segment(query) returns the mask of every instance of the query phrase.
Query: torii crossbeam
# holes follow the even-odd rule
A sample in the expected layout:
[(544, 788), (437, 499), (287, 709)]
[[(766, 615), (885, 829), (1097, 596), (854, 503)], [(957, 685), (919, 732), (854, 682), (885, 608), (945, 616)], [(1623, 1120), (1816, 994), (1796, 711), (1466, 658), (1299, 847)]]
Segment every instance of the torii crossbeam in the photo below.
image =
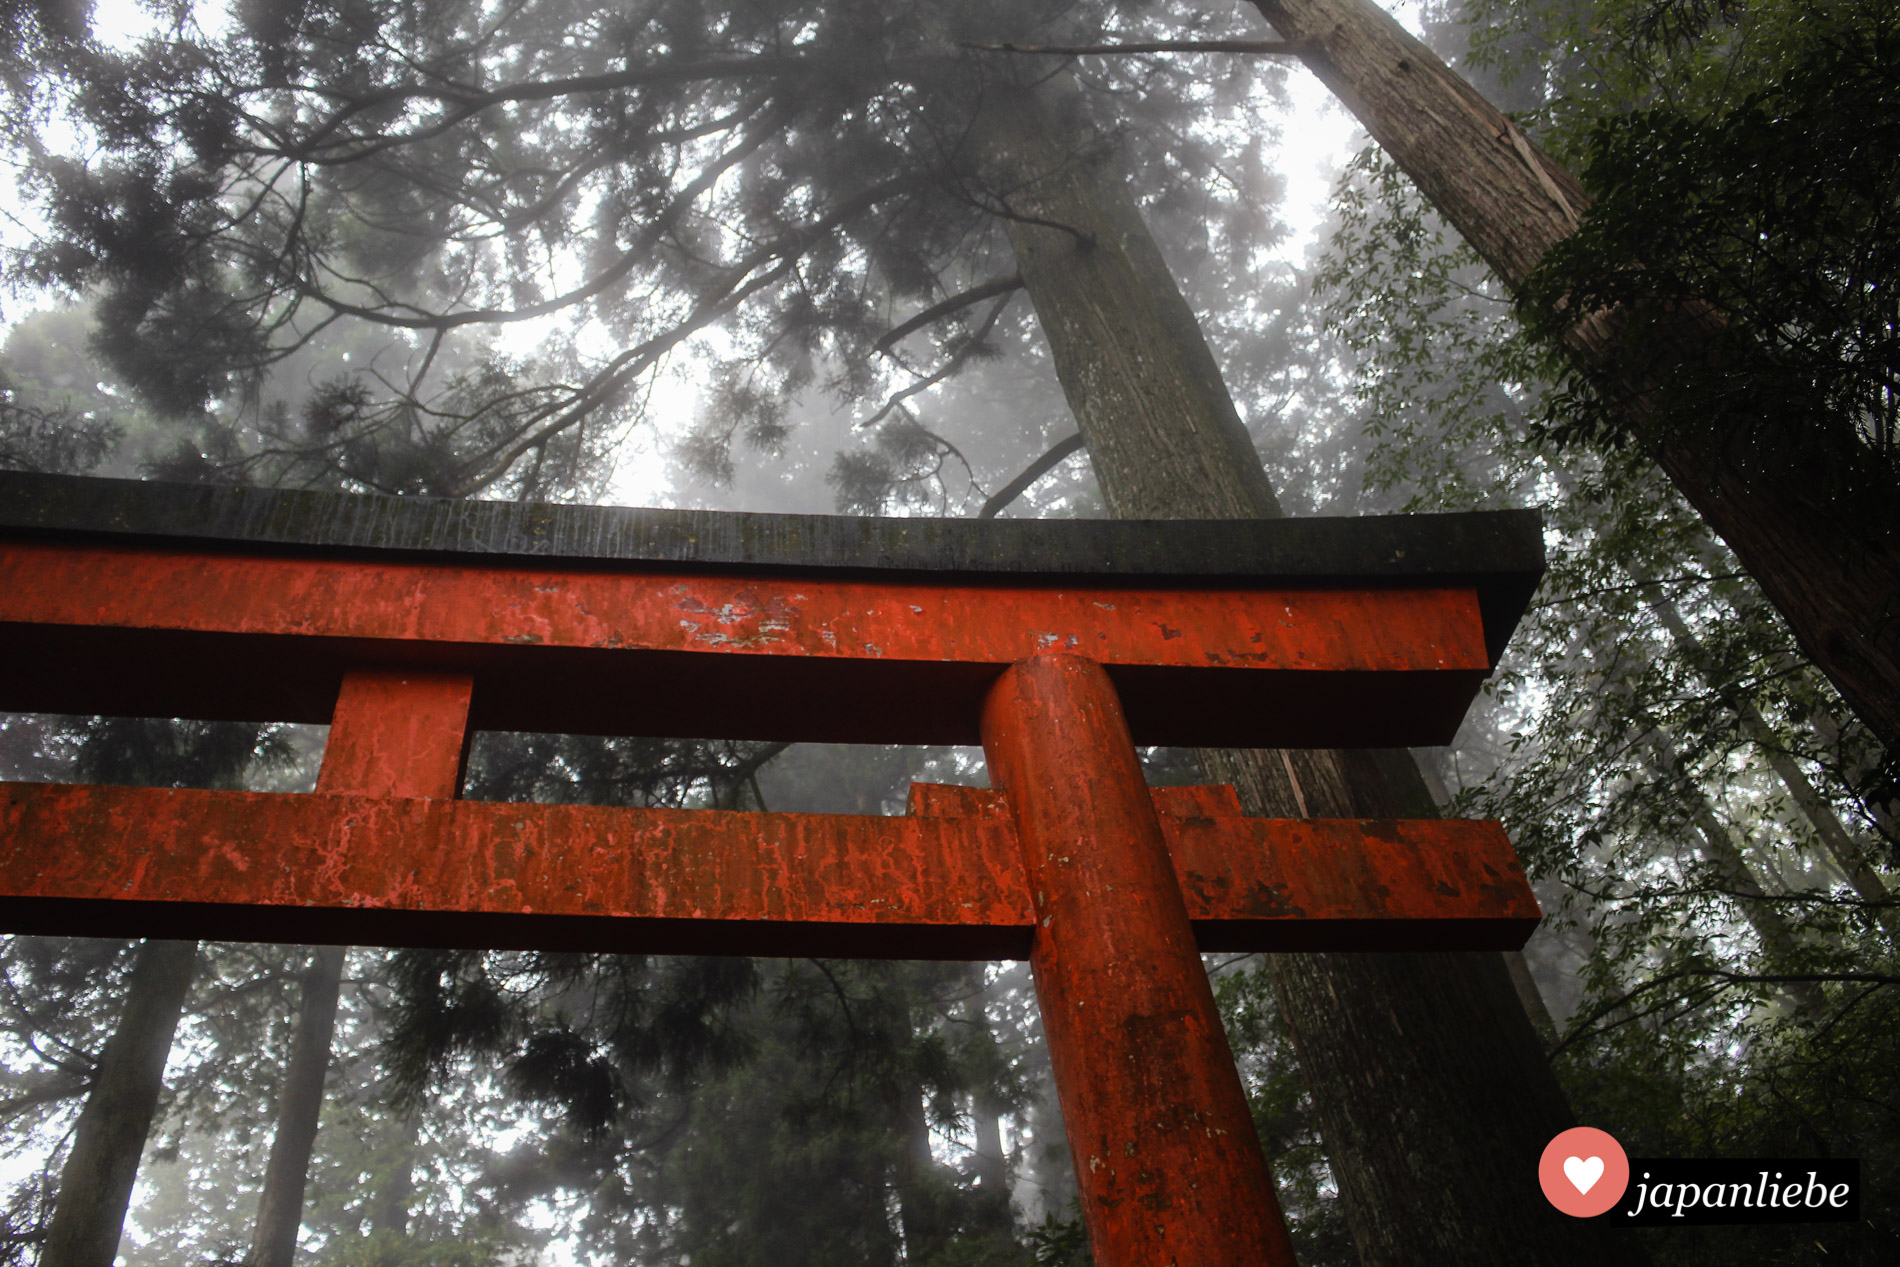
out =
[[(1229, 787), (1148, 789), (1134, 745), (1389, 746), (1447, 743), (1542, 573), (1541, 528), (1530, 512), (1369, 519), (1167, 523), (880, 520), (446, 502), (0, 474), (0, 709), (331, 723), (315, 794), (0, 783), (0, 930), (81, 935), (745, 954), (1030, 959), (1095, 1256), (1102, 1265), (1293, 1263), (1283, 1223), (1198, 953), (1205, 950), (1518, 948), (1540, 917), (1522, 870), (1495, 822), (1248, 819)], [(475, 729), (905, 743), (984, 743), (994, 790), (916, 785), (907, 818), (480, 803), (456, 799)]]

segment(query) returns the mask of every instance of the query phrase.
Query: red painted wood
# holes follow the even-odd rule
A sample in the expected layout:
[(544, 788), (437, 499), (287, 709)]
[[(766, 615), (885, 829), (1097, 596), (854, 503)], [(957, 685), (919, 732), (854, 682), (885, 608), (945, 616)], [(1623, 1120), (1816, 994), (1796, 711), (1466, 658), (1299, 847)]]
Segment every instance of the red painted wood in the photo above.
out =
[(467, 718), (474, 680), (468, 675), (431, 673), (413, 670), (360, 669), (349, 672), (344, 678), (325, 748), (316, 791), (376, 797), (454, 798), (460, 791), (469, 745)]
[(24, 541), (0, 544), (0, 658), (35, 666), (32, 674), (0, 675), (0, 709), (326, 722), (344, 671), (365, 663), (471, 673), (477, 681), (470, 722), (477, 728), (891, 742), (976, 742), (982, 695), (1007, 664), (1048, 649), (1080, 651), (1111, 667), (1135, 731), (1148, 743), (1418, 743), (1447, 741), (1489, 667), (1473, 589), (1162, 589), (945, 584), (417, 563)]
[(982, 724), (992, 777), (1006, 793), (1015, 819), (1037, 922), (1031, 954), (1042, 1018), (1095, 1261), (1103, 1267), (1241, 1267), (1252, 1263), (1293, 1267), (1295, 1259), (1158, 820), (1112, 685), (1102, 667), (1077, 655), (1042, 655), (1011, 668), (990, 694)]
[[(177, 936), (312, 943), (578, 948), (651, 952), (995, 959), (1027, 957), (1033, 918), (1015, 825), (999, 795), (978, 788), (914, 788), (912, 818), (737, 813), (188, 790), (0, 783), (0, 930), (70, 935)], [(1232, 798), (1226, 789), (1156, 789), (1155, 798), (1197, 939), (1204, 950), (1361, 949), (1503, 949), (1521, 947), (1539, 918), (1532, 893), (1496, 823), (1448, 821), (1366, 822), (1245, 819), (1197, 812), (1196, 800)]]
[[(1146, 789), (1132, 744), (1391, 745), (1447, 741), (1488, 666), (1476, 592), (1468, 587), (1255, 589), (968, 584), (415, 562), (42, 542), (0, 543), (0, 661), (32, 668), (0, 676), (0, 709), (333, 722), (317, 795), (0, 784), (0, 930), (93, 935), (782, 955), (1031, 959), (1096, 1260), (1106, 1266), (1292, 1264), (1291, 1249), (1198, 953), (1202, 949), (1506, 948), (1521, 945), (1539, 916), (1522, 871), (1495, 823), (1246, 820), (1230, 788)], [(578, 732), (985, 743), (1000, 791), (916, 788), (906, 820), (458, 802), (471, 727)]]
[[(1437, 949), (1520, 949), (1542, 918), (1540, 908), (1504, 831), (1496, 821), (1269, 819), (1245, 818), (1237, 794), (1228, 784), (1150, 789), (1201, 951)], [(909, 811), (913, 816), (1009, 818), (1008, 802), (1000, 792), (971, 787), (912, 784)]]
[(1101, 663), (1185, 667), (1273, 668), (1315, 672), (1489, 669), (1474, 592), (1467, 589), (1212, 589), (1044, 588), (492, 567), (226, 555), (170, 549), (11, 543), (0, 549), (0, 621), (316, 637), (876, 660), (953, 660), (1002, 666), (1049, 649), (1085, 654)]

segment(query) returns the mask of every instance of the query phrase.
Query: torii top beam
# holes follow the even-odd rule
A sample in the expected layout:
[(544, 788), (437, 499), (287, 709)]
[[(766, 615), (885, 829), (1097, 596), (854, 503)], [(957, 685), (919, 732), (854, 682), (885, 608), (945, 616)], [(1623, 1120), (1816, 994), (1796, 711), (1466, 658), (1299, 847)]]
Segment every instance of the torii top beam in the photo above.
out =
[(0, 473), (0, 539), (8, 548), (0, 586), (0, 654), (34, 670), (5, 678), (0, 709), (328, 722), (345, 667), (366, 661), (472, 673), (477, 682), (469, 721), (474, 728), (870, 742), (975, 743), (981, 696), (1005, 666), (1042, 650), (1073, 650), (1106, 664), (1139, 744), (1394, 747), (1448, 742), (1542, 575), (1542, 536), (1536, 512), (1262, 521), (1029, 521), (854, 518), (429, 500)]

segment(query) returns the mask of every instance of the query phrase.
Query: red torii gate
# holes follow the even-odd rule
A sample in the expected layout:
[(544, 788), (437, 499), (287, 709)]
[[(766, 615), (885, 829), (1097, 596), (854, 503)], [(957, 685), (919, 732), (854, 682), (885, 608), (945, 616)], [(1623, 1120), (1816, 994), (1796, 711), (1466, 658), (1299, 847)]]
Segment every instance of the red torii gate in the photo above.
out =
[[(1148, 789), (1134, 745), (1387, 746), (1447, 743), (1542, 573), (1541, 527), (1532, 512), (1362, 519), (1160, 523), (882, 520), (432, 501), (0, 475), (0, 709), (331, 723), (315, 795), (0, 783), (0, 929), (17, 932), (358, 944), (574, 948), (646, 952), (1031, 960), (1094, 1255), (1103, 1265), (1293, 1263), (1286, 1232), (1199, 955), (1202, 950), (1516, 949), (1540, 914), (1504, 834), (1493, 822), (1251, 819), (1228, 787)], [(482, 803), (456, 800), (473, 729), (984, 745), (994, 790), (916, 785), (905, 818)]]

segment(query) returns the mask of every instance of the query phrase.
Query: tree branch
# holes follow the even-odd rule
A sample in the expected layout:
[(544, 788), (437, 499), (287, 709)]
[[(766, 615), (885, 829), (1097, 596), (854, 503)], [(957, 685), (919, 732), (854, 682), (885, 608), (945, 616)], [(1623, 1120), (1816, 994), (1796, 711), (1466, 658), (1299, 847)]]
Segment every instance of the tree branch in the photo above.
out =
[(722, 772), (728, 783), (726, 792), (718, 798), (718, 809), (732, 809), (736, 805), (738, 793), (748, 781), (752, 782), (755, 796), (757, 796), (756, 775), (760, 769), (793, 745), (788, 741), (778, 741), (767, 745), (727, 770)]
[[(490, 447), (489, 465), (466, 478), (454, 495), (469, 496), (497, 481), (524, 454), (582, 418), (627, 381), (690, 336), (761, 289), (775, 283), (792, 270), (798, 258), (819, 241), (826, 232), (917, 183), (915, 176), (901, 176), (864, 190), (837, 205), (816, 220), (789, 229), (728, 268), (701, 295), (690, 313), (669, 330), (622, 352), (595, 374), (583, 391), (559, 407), (545, 410), (508, 440)], [(776, 266), (746, 281), (761, 266), (776, 260)]]
[(664, 211), (645, 227), (637, 240), (612, 264), (575, 289), (541, 302), (511, 309), (474, 309), (451, 313), (431, 313), (408, 304), (390, 303), (387, 308), (406, 308), (418, 315), (401, 316), (384, 308), (345, 303), (313, 287), (306, 296), (339, 313), (398, 328), (440, 331), (471, 324), (501, 324), (535, 319), (585, 301), (609, 289), (650, 258), (655, 244), (723, 174), (769, 139), (784, 111), (768, 113), (764, 122), (699, 172), (694, 179), (676, 194)]
[(1596, 1022), (1627, 1005), (1640, 994), (1683, 980), (1715, 981), (1722, 983), (1710, 989), (1693, 1005), (1697, 1006), (1722, 990), (1735, 985), (1844, 982), (1866, 984), (1872, 989), (1900, 985), (1900, 976), (1867, 972), (1741, 973), (1708, 968), (1691, 968), (1665, 974), (1635, 987), (1611, 1003), (1603, 1005), (1581, 1020), (1572, 1022), (1571, 1033), (1551, 1048), (1549, 1055), (1553, 1057), (1566, 1048), (1581, 1041), (1599, 1036), (1620, 1025), (1640, 1018), (1668, 1004), (1659, 1003), (1614, 1024), (1597, 1027)]
[(1304, 56), (1311, 49), (1307, 43), (1290, 41), (1208, 40), (1204, 41), (1167, 41), (1090, 45), (1046, 45), (988, 44), (964, 42), (959, 46), (969, 50), (1034, 55), (1074, 56), (1085, 55), (1129, 55), (1163, 53), (1221, 53)]
[(876, 413), (856, 425), (860, 428), (872, 426), (887, 416), (904, 401), (947, 379), (958, 371), (969, 358), (979, 350), (1013, 296), (1013, 291), (1006, 290), (981, 325), (962, 346), (934, 373), (892, 395)]
[(1020, 274), (1012, 274), (1005, 277), (997, 278), (935, 304), (910, 318), (880, 337), (873, 346), (873, 351), (880, 354), (886, 353), (908, 335), (941, 318), (984, 299), (1019, 289), (1024, 285)]
[[(429, 139), (494, 106), (517, 102), (547, 101), (566, 96), (602, 93), (638, 87), (705, 81), (811, 74), (837, 68), (836, 58), (761, 56), (651, 65), (602, 74), (515, 83), (486, 89), (467, 84), (405, 85), (354, 97), (313, 84), (291, 86), (290, 91), (343, 98), (341, 108), (300, 139), (283, 141), (286, 152), (310, 162), (336, 162), (323, 152), (340, 146), (358, 146), (347, 156), (351, 159), (394, 146)], [(450, 108), (441, 118), (404, 135), (342, 133), (343, 124), (365, 111), (382, 110), (416, 100), (436, 101)]]
[(1072, 454), (1085, 447), (1086, 442), (1082, 432), (1078, 432), (1060, 441), (1032, 462), (1021, 472), (984, 503), (977, 516), (981, 519), (993, 518), (1031, 485)]

